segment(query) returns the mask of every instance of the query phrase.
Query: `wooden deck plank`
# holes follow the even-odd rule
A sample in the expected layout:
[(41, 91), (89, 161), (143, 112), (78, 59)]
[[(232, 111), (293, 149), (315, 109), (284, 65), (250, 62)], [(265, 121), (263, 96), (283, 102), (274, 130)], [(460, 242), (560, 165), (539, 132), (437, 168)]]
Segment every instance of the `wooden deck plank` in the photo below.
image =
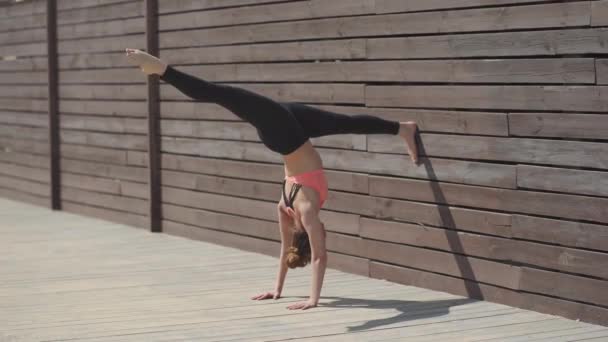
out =
[[(326, 338), (332, 341), (351, 341), (357, 337), (378, 340), (407, 336), (425, 341), (437, 337), (447, 341), (461, 341), (463, 337), (515, 336), (512, 327), (527, 327), (532, 334), (551, 332), (557, 326), (546, 323), (549, 318), (570, 329), (562, 332), (582, 333), (581, 338), (597, 338), (608, 333), (608, 328), (589, 325), (497, 304), (475, 301), (452, 295), (328, 270), (320, 307), (307, 311), (288, 311), (284, 307), (305, 297), (309, 291), (309, 270), (291, 270), (287, 280), (283, 298), (278, 301), (252, 302), (249, 297), (273, 284), (276, 268), (276, 258), (164, 234), (154, 234), (125, 226), (63, 212), (55, 212), (25, 204), (0, 199), (0, 234), (0, 273), (4, 281), (0, 288), (0, 301), (7, 310), (0, 310), (1, 337), (7, 339), (40, 340), (67, 339), (95, 341), (157, 341), (165, 339), (182, 339), (218, 341), (238, 340), (263, 341), (291, 338), (318, 340), (315, 336), (332, 334)], [(234, 236), (233, 242), (246, 241), (241, 237)], [(272, 255), (279, 250), (275, 242)]]

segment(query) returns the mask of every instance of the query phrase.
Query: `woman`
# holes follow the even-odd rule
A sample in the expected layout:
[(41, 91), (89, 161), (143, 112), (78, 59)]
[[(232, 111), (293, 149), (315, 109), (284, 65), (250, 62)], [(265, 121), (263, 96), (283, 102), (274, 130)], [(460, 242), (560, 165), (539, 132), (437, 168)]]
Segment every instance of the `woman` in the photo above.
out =
[(337, 134), (387, 134), (400, 135), (405, 141), (412, 160), (417, 163), (417, 150), (415, 138), (417, 127), (414, 122), (394, 122), (367, 115), (359, 115), (351, 116), (329, 112), (297, 103), (279, 103), (265, 97), (240, 88), (211, 83), (176, 70), (159, 59), (139, 50), (127, 49), (128, 59), (140, 68), (144, 73), (160, 75), (161, 79), (170, 84), (194, 100), (215, 103), (224, 107), (255, 127), (263, 144), (273, 151), (281, 154), (284, 160), (285, 178), (281, 198), (278, 208), (281, 243), (280, 263), (275, 290), (252, 297), (253, 301), (280, 297), (288, 268), (302, 267), (309, 263), (313, 266), (312, 288), (309, 300), (288, 306), (288, 309), (306, 309), (317, 306), (321, 291), (327, 260), (325, 241), (325, 229), (319, 218), (319, 212), (329, 193), (320, 156), (310, 142), (309, 138)]

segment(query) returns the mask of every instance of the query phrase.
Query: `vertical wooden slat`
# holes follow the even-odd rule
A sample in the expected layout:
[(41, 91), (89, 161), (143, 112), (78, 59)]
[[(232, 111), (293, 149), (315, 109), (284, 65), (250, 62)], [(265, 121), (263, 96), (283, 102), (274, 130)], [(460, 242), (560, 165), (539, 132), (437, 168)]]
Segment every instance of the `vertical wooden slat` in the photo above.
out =
[(51, 191), (51, 208), (54, 210), (61, 210), (60, 146), (58, 103), (59, 99), (58, 88), (58, 68), (57, 45), (57, 7), (56, 0), (47, 0), (47, 38), (48, 60), (48, 89), (49, 95), (48, 100), (49, 122), (50, 171)]
[[(162, 232), (161, 209), (161, 184), (160, 171), (161, 167), (160, 162), (160, 110), (159, 77), (155, 75), (150, 75), (147, 83), (148, 91), (147, 101), (148, 105), (148, 149), (149, 161), (148, 165), (149, 173), (149, 190), (150, 188), (149, 204), (150, 230), (153, 232)], [(146, 6), (146, 44), (148, 53), (159, 57), (158, 26), (158, 0), (145, 0)]]

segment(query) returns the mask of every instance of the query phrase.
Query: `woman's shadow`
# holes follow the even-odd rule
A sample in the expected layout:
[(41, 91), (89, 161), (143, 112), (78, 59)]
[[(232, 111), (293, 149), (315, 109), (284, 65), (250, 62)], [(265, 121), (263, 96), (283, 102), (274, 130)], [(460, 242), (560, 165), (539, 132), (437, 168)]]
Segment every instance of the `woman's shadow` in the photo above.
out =
[(444, 300), (418, 301), (381, 299), (348, 298), (344, 297), (322, 296), (323, 299), (334, 300), (328, 303), (319, 303), (318, 307), (343, 308), (362, 308), (383, 310), (392, 309), (398, 312), (395, 316), (367, 321), (359, 325), (346, 327), (349, 332), (362, 331), (393, 324), (407, 321), (440, 316), (449, 314), (451, 307), (469, 304), (477, 301), (473, 299), (461, 298)]

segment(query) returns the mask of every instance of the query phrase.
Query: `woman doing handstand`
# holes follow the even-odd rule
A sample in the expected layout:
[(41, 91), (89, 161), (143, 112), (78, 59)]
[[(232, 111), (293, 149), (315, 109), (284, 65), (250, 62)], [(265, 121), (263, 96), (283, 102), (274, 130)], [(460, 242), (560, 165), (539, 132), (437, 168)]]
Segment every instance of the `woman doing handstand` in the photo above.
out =
[(281, 241), (281, 249), (278, 275), (274, 291), (262, 293), (251, 298), (257, 300), (273, 298), (280, 298), (288, 268), (302, 267), (311, 262), (313, 270), (310, 300), (290, 305), (288, 309), (306, 309), (317, 306), (320, 296), (327, 260), (327, 254), (325, 244), (325, 228), (319, 217), (319, 212), (328, 196), (328, 188), (320, 155), (310, 142), (309, 138), (340, 134), (383, 134), (400, 135), (405, 141), (412, 160), (417, 163), (417, 149), (415, 137), (417, 127), (414, 122), (395, 122), (368, 115), (346, 115), (326, 111), (298, 103), (280, 103), (242, 88), (212, 83), (178, 71), (157, 58), (139, 50), (127, 49), (127, 57), (145, 73), (160, 75), (161, 79), (175, 87), (190, 98), (202, 102), (215, 103), (227, 109), (256, 128), (262, 143), (271, 150), (282, 155), (284, 162), (285, 178), (278, 210)]

